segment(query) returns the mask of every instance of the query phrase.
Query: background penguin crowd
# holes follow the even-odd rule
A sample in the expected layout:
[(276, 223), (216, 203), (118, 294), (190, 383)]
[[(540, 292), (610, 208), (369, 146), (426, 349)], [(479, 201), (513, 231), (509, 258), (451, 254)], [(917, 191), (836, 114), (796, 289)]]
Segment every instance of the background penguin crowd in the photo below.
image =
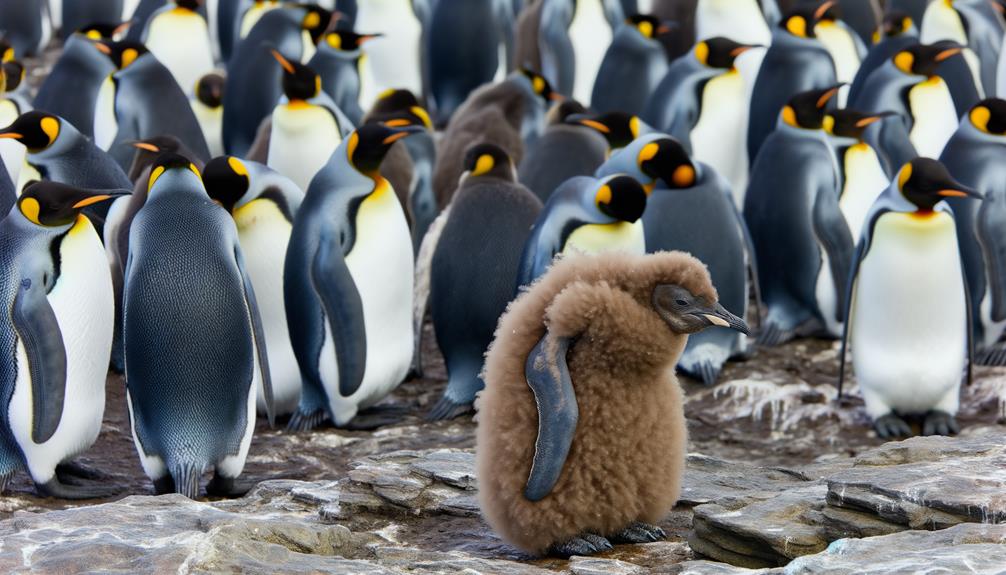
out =
[[(6, 307), (0, 329), (0, 488), (24, 470), (42, 495), (71, 498), (105, 497), (109, 486), (89, 484), (71, 459), (94, 444), (104, 409), (105, 366), (124, 374), (132, 440), (155, 491), (199, 496), (201, 476), (213, 470), (206, 493), (237, 497), (249, 488), (239, 481), (258, 416), (298, 433), (326, 425), (354, 428), (362, 410), (372, 427), (395, 419), (377, 404), (407, 378), (421, 374), (420, 340), (429, 313), (449, 382), (427, 417), (450, 420), (480, 408), (479, 457), (487, 515), (504, 536), (527, 551), (583, 554), (663, 536), (651, 523), (676, 500), (685, 440), (679, 389), (657, 373), (668, 363), (712, 386), (726, 363), (803, 336), (841, 340), (839, 391), (847, 352), (878, 436), (956, 433), (960, 386), (975, 364), (1006, 366), (1006, 58), (1001, 58), (1006, 22), (987, 0), (698, 0), (689, 2), (620, 0), (320, 0), (316, 3), (246, 0), (0, 0), (0, 298)], [(584, 480), (604, 466), (584, 454), (638, 441), (630, 431), (616, 439), (587, 428), (600, 412), (627, 421), (644, 405), (670, 411), (647, 469), (619, 469), (618, 480), (648, 495), (603, 513), (555, 502), (599, 497)], [(661, 389), (655, 396), (601, 394), (602, 371), (632, 374)], [(41, 53), (59, 55), (46, 75), (35, 65)]]

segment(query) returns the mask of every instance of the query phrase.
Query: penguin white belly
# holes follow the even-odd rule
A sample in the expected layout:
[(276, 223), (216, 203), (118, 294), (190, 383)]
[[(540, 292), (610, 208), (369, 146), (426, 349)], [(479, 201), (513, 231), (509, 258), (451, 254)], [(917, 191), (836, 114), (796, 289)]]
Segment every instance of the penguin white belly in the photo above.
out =
[(612, 41), (613, 33), (604, 13), (602, 0), (578, 0), (576, 4), (576, 10), (568, 31), (575, 55), (575, 70), (574, 99), (585, 103), (590, 101), (595, 78), (605, 54)]
[(980, 319), (984, 328), (984, 336), (983, 341), (976, 341), (976, 346), (985, 347), (990, 347), (997, 343), (1006, 330), (1006, 320), (1002, 321), (995, 321), (992, 317), (992, 313), (993, 299), (991, 291), (991, 285), (987, 283), (985, 296), (979, 304)]
[(844, 159), (844, 185), (840, 199), (840, 208), (851, 232), (854, 242), (858, 242), (861, 235), (863, 224), (875, 200), (886, 188), (889, 182), (876, 153), (868, 144), (859, 143), (850, 147), (846, 152)]
[(105, 79), (100, 87), (95, 107), (94, 126), (94, 144), (102, 150), (108, 151), (114, 141), (118, 131), (118, 126), (115, 111), (115, 95), (116, 91), (114, 81), (110, 75)]
[(420, 72), (420, 46), (421, 26), (413, 11), (410, 0), (370, 0), (358, 3), (355, 29), (365, 32), (382, 32), (384, 36), (367, 41), (365, 50), (368, 57), (361, 71), (361, 92), (359, 101), (362, 109), (369, 110), (380, 93), (390, 88), (405, 88), (416, 94), (422, 94), (422, 84)]
[(912, 87), (909, 92), (910, 109), (913, 119), (913, 126), (909, 136), (920, 157), (938, 158), (949, 140), (958, 127), (958, 120), (955, 107), (947, 86), (940, 77), (933, 77)]
[(32, 412), (33, 398), (25, 348), (19, 340), (17, 347), (18, 375), (9, 411), (12, 432), (24, 455), (34, 481), (44, 483), (53, 477), (56, 465), (84, 451), (94, 443), (100, 431), (105, 403), (105, 384), (111, 350), (114, 315), (112, 284), (103, 247), (96, 231), (86, 218), (78, 215), (78, 220), (60, 246), (61, 273), (54, 287), (47, 297), (56, 317), (65, 346), (67, 362), (67, 377), (62, 417), (52, 437), (41, 445), (32, 440)]
[(157, 479), (162, 477), (167, 474), (167, 469), (163, 459), (158, 455), (148, 455), (145, 451), (136, 433), (135, 424), (135, 418), (130, 394), (127, 388), (126, 394), (127, 406), (131, 430), (131, 435), (135, 446), (140, 457), (141, 466), (148, 477), (152, 479)]
[(956, 409), (957, 392), (965, 366), (966, 326), (965, 296), (954, 221), (947, 213), (937, 212), (927, 216), (890, 212), (880, 217), (874, 227), (870, 250), (861, 265), (856, 287), (851, 329), (853, 365), (870, 415), (875, 418), (894, 410), (900, 413), (925, 413), (937, 405), (953, 414)]
[(634, 223), (622, 222), (607, 224), (588, 224), (580, 226), (567, 237), (562, 253), (566, 255), (573, 253), (580, 253), (593, 254), (611, 251), (622, 251), (641, 255), (645, 254), (645, 238), (641, 219)]
[(815, 287), (815, 293), (818, 309), (824, 322), (824, 328), (832, 337), (839, 337), (842, 333), (842, 323), (838, 322), (836, 318), (838, 311), (838, 297), (830, 264), (830, 259), (822, 245), (818, 244), (818, 248), (821, 256), (821, 267), (819, 271)]
[(123, 12), (121, 16), (121, 21), (125, 21), (130, 20), (141, 0), (125, 0), (123, 4)]
[(768, 46), (772, 43), (771, 33), (757, 0), (699, 0), (696, 10), (695, 20), (697, 41), (722, 36), (741, 43)]
[(706, 83), (702, 96), (700, 117), (690, 136), (694, 158), (711, 166), (731, 184), (733, 194), (738, 206), (742, 206), (749, 176), (746, 142), (748, 120), (747, 89), (740, 73), (734, 70), (713, 78)]
[[(0, 157), (3, 161), (11, 180), (15, 184), (19, 182), (19, 174), (24, 163), (27, 152), (25, 146), (15, 140), (4, 139), (0, 141)], [(2, 99), (0, 102), (0, 125), (4, 126), (8, 126), (15, 121), (20, 114), (17, 105), (13, 102), (7, 99)], [(17, 190), (22, 189), (18, 186)]]
[(170, 71), (178, 84), (187, 95), (194, 93), (198, 80), (204, 75), (213, 71), (214, 67), (209, 31), (206, 22), (200, 15), (184, 9), (173, 9), (161, 13), (148, 24), (145, 44), (150, 52)]
[(32, 165), (25, 159), (22, 162), (16, 183), (16, 194), (20, 196), (21, 192), (28, 183), (34, 180), (39, 182), (43, 179), (41, 174), (37, 168)]
[(223, 107), (211, 108), (193, 98), (190, 101), (190, 105), (199, 124), (207, 144), (211, 157), (216, 157), (224, 154), (224, 149), (222, 139), (222, 129)]
[(267, 165), (294, 181), (303, 190), (307, 190), (312, 178), (327, 162), (341, 141), (341, 135), (337, 123), (331, 113), (323, 107), (301, 102), (278, 105), (274, 110), (272, 118), (272, 131), (270, 136)]
[[(352, 396), (342, 397), (337, 391), (337, 376), (331, 378), (335, 371), (331, 332), (326, 321), (326, 341), (322, 350), (322, 375), (327, 387), (331, 410), (336, 416), (336, 425), (343, 425), (360, 409), (377, 403), (398, 385), (408, 373), (413, 351), (412, 314), (414, 264), (411, 238), (405, 216), (390, 184), (382, 180), (380, 187), (362, 203), (356, 216), (355, 241), (345, 261), (362, 300), (366, 336), (367, 352), (365, 372), (361, 386)], [(334, 388), (328, 381), (336, 381)]]
[(846, 100), (853, 80), (860, 67), (860, 58), (856, 44), (849, 30), (834, 23), (823, 22), (815, 27), (815, 33), (818, 39), (824, 46), (831, 56), (835, 66), (837, 81), (846, 84), (840, 88), (838, 95), (838, 104), (840, 108), (845, 107)]
[[(284, 303), (283, 278), (286, 251), (292, 227), (274, 202), (260, 199), (251, 202), (236, 210), (234, 216), (238, 231), (246, 269), (253, 286), (264, 329), (274, 398), (275, 412), (282, 415), (291, 413), (296, 409), (300, 396), (301, 376), (289, 335)], [(257, 405), (260, 413), (266, 413), (263, 392), (260, 385), (257, 391)]]
[(307, 64), (317, 51), (315, 43), (310, 34), (306, 31), (301, 31), (302, 45), (301, 63)]
[(981, 64), (976, 54), (967, 46), (969, 45), (966, 28), (960, 15), (953, 7), (944, 2), (930, 2), (924, 14), (920, 29), (920, 42), (924, 44), (933, 44), (940, 41), (952, 41), (964, 47), (963, 55), (972, 73), (980, 97), (984, 97), (985, 92), (994, 87), (984, 87), (981, 80)]

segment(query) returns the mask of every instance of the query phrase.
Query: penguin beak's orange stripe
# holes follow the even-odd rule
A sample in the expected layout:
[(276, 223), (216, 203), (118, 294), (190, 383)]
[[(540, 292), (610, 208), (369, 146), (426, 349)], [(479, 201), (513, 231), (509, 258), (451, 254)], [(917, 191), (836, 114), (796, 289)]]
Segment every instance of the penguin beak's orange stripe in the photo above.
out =
[(962, 48), (959, 47), (955, 48), (951, 48), (943, 51), (936, 55), (935, 60), (937, 62), (941, 62), (949, 58), (962, 52)]
[(408, 126), (412, 125), (410, 121), (406, 119), (394, 119), (383, 122), (384, 125), (390, 127), (401, 127)]
[(855, 125), (859, 128), (865, 127), (876, 122), (882, 118), (879, 116), (872, 116), (874, 117), (869, 117), (861, 119)]
[(74, 204), (72, 208), (77, 209), (82, 208), (105, 200), (113, 197), (109, 195), (96, 195), (84, 199)]
[(294, 74), (295, 70), (292, 64), (281, 54), (276, 50), (272, 48), (271, 53), (275, 59), (279, 62), (285, 71), (290, 74)]
[(830, 0), (820, 6), (815, 10), (814, 15), (815, 20), (819, 20), (830, 8), (834, 6), (836, 2), (834, 0)]
[(822, 108), (838, 93), (838, 88), (832, 88), (826, 92), (820, 97), (816, 103), (818, 108)]
[(580, 123), (584, 125), (592, 128), (600, 132), (605, 134), (610, 133), (610, 128), (602, 123), (592, 120), (580, 120)]
[(95, 48), (99, 50), (101, 52), (107, 55), (111, 55), (111, 49), (106, 45), (101, 43), (98, 43), (94, 44)]
[(949, 189), (939, 190), (938, 195), (946, 197), (966, 197), (969, 195), (963, 191), (957, 190)]
[(133, 142), (132, 145), (136, 148), (156, 153), (160, 151), (158, 147), (152, 144), (144, 142)]
[(4, 133), (0, 134), (0, 139), (19, 139), (23, 138), (23, 135), (18, 133), (10, 132), (12, 133)]
[(401, 132), (390, 135), (383, 140), (383, 144), (389, 145), (397, 141), (410, 135), (410, 132)]

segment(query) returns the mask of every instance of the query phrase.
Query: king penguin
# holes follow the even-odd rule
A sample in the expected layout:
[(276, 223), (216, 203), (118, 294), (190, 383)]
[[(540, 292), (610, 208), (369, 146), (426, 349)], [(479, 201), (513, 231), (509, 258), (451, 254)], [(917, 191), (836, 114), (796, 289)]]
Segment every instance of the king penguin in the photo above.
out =
[(364, 80), (361, 76), (361, 69), (364, 56), (363, 46), (381, 35), (373, 34), (358, 34), (351, 31), (337, 30), (326, 34), (319, 44), (317, 51), (308, 63), (308, 67), (317, 72), (322, 81), (322, 88), (334, 102), (346, 115), (355, 126), (360, 124), (364, 114), (363, 110), (370, 107), (376, 98), (368, 93), (366, 102), (362, 97)]
[(982, 194), (986, 200), (978, 203), (956, 196), (947, 197), (946, 202), (952, 208), (972, 305), (972, 331), (978, 363), (986, 365), (1006, 365), (1006, 349), (999, 341), (1006, 328), (1006, 237), (1002, 232), (1006, 223), (1006, 175), (999, 159), (1006, 150), (1006, 101), (999, 99), (987, 99), (975, 106), (965, 118), (943, 151), (940, 160), (956, 180)]
[[(199, 493), (199, 478), (208, 467), (215, 467), (215, 475), (206, 488), (210, 495), (236, 496), (244, 491), (235, 482), (243, 469), (256, 422), (256, 386), (264, 386), (267, 406), (271, 409), (271, 389), (265, 340), (253, 290), (242, 256), (237, 230), (227, 212), (210, 199), (193, 164), (181, 156), (165, 153), (154, 164), (148, 184), (148, 198), (132, 223), (123, 295), (127, 401), (133, 437), (145, 474), (153, 481), (156, 494), (174, 491), (194, 499)], [(172, 270), (172, 282), (164, 282), (165, 269)], [(185, 348), (185, 355), (164, 352)]]
[(211, 157), (216, 157), (223, 154), (222, 126), (223, 122), (223, 98), (226, 82), (224, 76), (216, 72), (212, 72), (199, 79), (196, 85), (195, 92), (190, 98), (190, 105), (199, 124), (208, 148)]
[[(622, 24), (627, 16), (618, 0), (543, 0), (539, 23), (538, 46), (540, 50), (541, 66), (540, 72), (554, 84), (558, 92), (568, 95), (581, 102), (588, 102), (605, 54), (613, 39), (615, 29)], [(525, 62), (517, 62), (520, 67)]]
[(670, 27), (661, 23), (653, 16), (636, 14), (631, 16), (616, 31), (597, 73), (591, 96), (591, 108), (601, 113), (617, 111), (637, 115), (644, 111), (647, 99), (667, 72), (668, 62), (662, 46), (656, 38), (671, 31)]
[(979, 0), (940, 0), (930, 2), (921, 21), (920, 32), (920, 41), (925, 44), (934, 44), (941, 41), (950, 41), (963, 46), (963, 55), (971, 71), (980, 97), (995, 93), (1000, 50), (1004, 36), (1004, 26), (1001, 18), (992, 7), (991, 2)]
[(114, 493), (114, 488), (71, 483), (72, 470), (63, 464), (92, 445), (100, 432), (104, 411), (106, 369), (112, 341), (113, 321), (113, 298), (111, 281), (100, 237), (81, 209), (129, 190), (100, 191), (86, 190), (51, 182), (39, 182), (26, 188), (13, 209), (0, 223), (0, 240), (4, 247), (0, 285), (5, 311), (0, 327), (6, 360), (0, 370), (0, 491), (19, 467), (28, 471), (39, 495), (69, 499), (104, 497)]
[(416, 127), (392, 128), (377, 123), (362, 126), (347, 137), (312, 181), (295, 219), (284, 270), (284, 294), (291, 341), (301, 370), (303, 386), (299, 405), (287, 427), (294, 430), (310, 430), (328, 419), (344, 427), (361, 409), (373, 405), (390, 392), (406, 377), (413, 355), (412, 309), (413, 287), (413, 249), (405, 215), (387, 181), (377, 173), (383, 159), (393, 143), (421, 129)]
[(865, 131), (882, 119), (884, 115), (871, 115), (848, 109), (830, 111), (824, 118), (823, 127), (834, 150), (840, 175), (841, 187), (839, 205), (853, 238), (858, 238), (867, 214), (878, 196), (886, 189), (890, 181), (890, 174), (886, 159), (878, 151), (865, 141)]
[(849, 84), (854, 80), (863, 59), (867, 53), (867, 47), (854, 30), (839, 18), (839, 4), (833, 1), (823, 3), (818, 11), (827, 6), (821, 14), (814, 31), (816, 37), (829, 53), (835, 66), (836, 80), (844, 85), (835, 101), (840, 107), (846, 105), (849, 89)]
[(973, 348), (970, 341), (969, 303), (953, 215), (943, 200), (950, 197), (981, 199), (981, 194), (954, 180), (943, 165), (930, 158), (917, 158), (902, 167), (894, 181), (873, 206), (855, 254), (849, 285), (847, 321), (840, 358), (839, 395), (844, 373), (846, 344), (851, 342), (853, 367), (870, 417), (880, 438), (912, 435), (905, 416), (923, 416), (923, 435), (951, 435), (959, 431), (955, 416), (959, 405), (960, 385), (967, 361), (969, 381)]
[[(0, 64), (0, 125), (8, 125), (12, 123), (21, 115), (31, 110), (31, 106), (27, 105), (18, 98), (8, 97), (8, 86), (20, 82), (15, 67), (21, 67), (14, 59)], [(18, 184), (25, 164), (26, 150), (25, 146), (16, 141), (0, 141), (0, 158), (6, 166), (6, 174), (14, 184)], [(35, 174), (28, 175), (33, 170), (28, 170), (25, 175), (27, 179)], [(23, 186), (19, 185), (16, 189), (20, 190)]]
[[(255, 293), (263, 324), (271, 378), (275, 413), (282, 416), (293, 414), (300, 400), (301, 377), (290, 338), (284, 303), (283, 283), (284, 265), (294, 219), (305, 194), (291, 180), (261, 164), (241, 160), (232, 156), (221, 156), (210, 161), (203, 172), (203, 178), (209, 197), (222, 205), (234, 219), (248, 275)], [(259, 386), (257, 404), (259, 414), (266, 414), (264, 390)]]
[(141, 38), (143, 43), (152, 54), (169, 70), (179, 86), (189, 95), (195, 92), (199, 79), (213, 71), (214, 65), (208, 25), (205, 18), (197, 12), (203, 0), (172, 0), (151, 15), (147, 22)]
[(448, 374), (448, 384), (441, 398), (427, 416), (434, 420), (453, 418), (469, 410), (476, 395), (484, 386), (481, 376), (484, 355), (492, 339), (498, 319), (504, 312), (514, 292), (519, 260), (526, 240), (542, 208), (541, 202), (526, 188), (516, 182), (514, 166), (503, 150), (491, 144), (479, 144), (466, 151), (465, 170), (435, 248), (431, 269), (430, 295), (432, 318), (438, 346), (444, 356)]
[(695, 11), (695, 28), (696, 40), (701, 41), (717, 37), (725, 37), (737, 42), (756, 45), (768, 45), (773, 41), (773, 36), (762, 10), (757, 0), (697, 0)]
[(360, 106), (364, 109), (369, 109), (377, 99), (378, 95), (390, 89), (404, 89), (419, 94), (423, 93), (422, 70), (422, 24), (420, 15), (412, 0), (379, 0), (368, 2), (359, 2), (354, 27), (360, 30), (382, 30), (382, 35), (372, 37), (366, 48), (366, 54), (359, 68), (362, 86), (359, 98)]
[(847, 101), (850, 105), (858, 100), (860, 91), (871, 73), (900, 51), (918, 43), (918, 31), (912, 19), (905, 12), (893, 12), (886, 14), (880, 28), (875, 34), (874, 41), (866, 56), (862, 61), (849, 90)]
[(767, 311), (759, 341), (770, 346), (778, 345), (798, 335), (822, 335), (838, 338), (841, 334), (842, 301), (853, 251), (853, 239), (839, 207), (840, 178), (836, 159), (822, 128), (828, 102), (837, 95), (838, 86), (827, 89), (805, 92), (793, 97), (780, 113), (779, 125), (765, 143), (764, 150), (755, 162), (744, 206), (744, 214), (755, 247), (761, 292)]

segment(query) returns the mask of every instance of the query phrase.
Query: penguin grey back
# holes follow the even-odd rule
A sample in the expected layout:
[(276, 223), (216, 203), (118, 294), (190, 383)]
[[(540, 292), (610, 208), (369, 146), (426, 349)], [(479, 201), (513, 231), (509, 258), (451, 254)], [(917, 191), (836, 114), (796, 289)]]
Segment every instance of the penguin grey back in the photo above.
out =
[(78, 34), (73, 34), (66, 39), (63, 51), (56, 63), (41, 85), (33, 103), (34, 107), (61, 116), (72, 124), (85, 136), (93, 139), (95, 107), (102, 81), (115, 71), (115, 67), (106, 56), (99, 52), (92, 41)]

